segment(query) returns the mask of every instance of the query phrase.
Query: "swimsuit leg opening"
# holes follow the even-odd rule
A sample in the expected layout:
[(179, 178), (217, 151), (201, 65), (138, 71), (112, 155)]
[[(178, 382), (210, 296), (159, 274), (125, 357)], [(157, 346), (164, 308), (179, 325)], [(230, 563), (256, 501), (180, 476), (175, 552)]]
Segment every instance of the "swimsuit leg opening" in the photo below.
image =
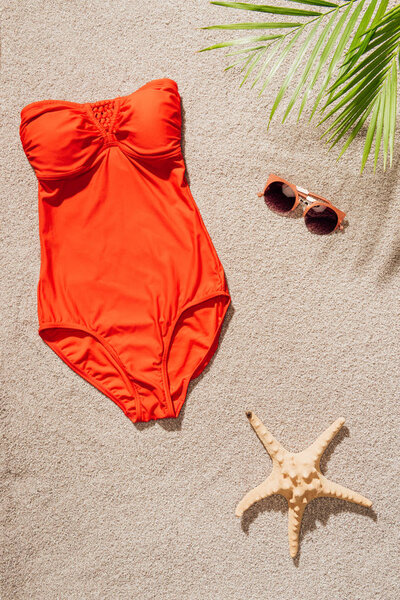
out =
[[(115, 351), (102, 336), (82, 325), (54, 323), (42, 323), (39, 328), (39, 334), (43, 341), (76, 373), (112, 400), (132, 422), (140, 421), (140, 404), (136, 387), (127, 374), (126, 370)], [(97, 349), (102, 348), (102, 355), (98, 354), (94, 356), (94, 347), (90, 347), (89, 339), (96, 340), (99, 344)], [(113, 389), (103, 383), (99, 374), (105, 379), (106, 375), (113, 377)], [(95, 358), (102, 359), (97, 364)], [(119, 379), (115, 376), (117, 372)], [(110, 372), (112, 367), (114, 371)]]
[(165, 395), (169, 413), (169, 417), (178, 417), (185, 401), (189, 384), (191, 380), (198, 377), (210, 361), (217, 349), (222, 326), (227, 311), (231, 301), (229, 293), (225, 291), (218, 291), (184, 306), (180, 311), (176, 319), (172, 325), (166, 340), (162, 364), (162, 370)]

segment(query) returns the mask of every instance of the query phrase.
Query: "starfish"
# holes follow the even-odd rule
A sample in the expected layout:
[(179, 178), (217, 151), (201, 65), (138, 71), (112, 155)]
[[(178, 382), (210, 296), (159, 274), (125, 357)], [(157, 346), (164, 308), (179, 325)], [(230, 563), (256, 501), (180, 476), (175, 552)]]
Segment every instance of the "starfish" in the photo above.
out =
[(272, 459), (273, 469), (270, 475), (265, 481), (245, 495), (236, 507), (236, 516), (240, 517), (251, 506), (260, 500), (275, 494), (282, 495), (287, 499), (289, 511), (288, 520), (289, 548), (292, 559), (297, 555), (299, 547), (299, 536), (302, 519), (306, 505), (315, 498), (324, 497), (333, 497), (349, 501), (369, 508), (373, 504), (370, 500), (351, 490), (328, 480), (320, 471), (320, 460), (322, 455), (331, 441), (337, 434), (345, 422), (343, 418), (338, 419), (323, 433), (316, 440), (310, 447), (299, 453), (290, 453), (275, 439), (254, 413), (248, 411), (246, 415), (255, 432)]

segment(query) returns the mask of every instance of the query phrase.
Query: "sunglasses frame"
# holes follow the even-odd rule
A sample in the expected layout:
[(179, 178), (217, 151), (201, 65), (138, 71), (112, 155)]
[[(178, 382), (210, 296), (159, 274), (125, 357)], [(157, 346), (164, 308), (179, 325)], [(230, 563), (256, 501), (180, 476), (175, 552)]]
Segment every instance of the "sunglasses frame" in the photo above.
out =
[(263, 197), (268, 186), (275, 182), (280, 182), (289, 186), (295, 193), (295, 201), (293, 207), (285, 214), (287, 214), (293, 211), (298, 207), (300, 203), (306, 207), (303, 213), (303, 219), (308, 211), (315, 206), (326, 206), (332, 209), (337, 216), (337, 223), (331, 234), (338, 229), (343, 231), (343, 221), (346, 215), (344, 212), (336, 208), (329, 200), (307, 190), (307, 189), (299, 187), (276, 175), (270, 174), (262, 193), (258, 193), (258, 197)]

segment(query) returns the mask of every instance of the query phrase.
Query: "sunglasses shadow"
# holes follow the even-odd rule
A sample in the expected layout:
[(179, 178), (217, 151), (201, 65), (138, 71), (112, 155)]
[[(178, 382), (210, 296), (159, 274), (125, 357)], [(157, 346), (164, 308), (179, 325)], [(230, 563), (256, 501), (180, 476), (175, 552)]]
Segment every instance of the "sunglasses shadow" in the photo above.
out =
[(337, 229), (332, 233), (337, 234), (344, 235), (346, 231), (350, 224), (346, 216), (345, 218), (341, 224), (341, 229)]
[[(304, 208), (301, 203), (296, 207), (296, 209), (284, 214), (287, 218), (295, 219), (299, 219), (304, 217)], [(337, 228), (337, 229), (328, 234), (328, 236), (335, 235), (344, 235), (346, 230), (349, 226), (349, 222), (346, 217), (341, 224), (341, 228)], [(307, 230), (314, 235), (320, 235), (320, 234)]]
[(294, 219), (298, 219), (303, 218), (304, 212), (303, 208), (301, 204), (299, 204), (296, 208), (288, 213), (284, 214), (287, 218)]

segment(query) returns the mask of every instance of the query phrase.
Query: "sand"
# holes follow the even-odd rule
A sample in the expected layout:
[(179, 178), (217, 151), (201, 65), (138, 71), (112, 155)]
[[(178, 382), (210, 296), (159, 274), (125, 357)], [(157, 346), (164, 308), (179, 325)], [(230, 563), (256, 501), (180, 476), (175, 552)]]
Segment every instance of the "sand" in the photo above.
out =
[[(340, 163), (325, 147), (313, 125), (275, 119), (267, 132), (267, 110), (278, 88), (274, 83), (260, 100), (248, 85), (239, 90), (240, 75), (233, 69), (224, 73), (227, 62), (219, 52), (196, 54), (196, 50), (224, 37), (198, 28), (227, 20), (227, 11), (196, 0), (3, 1), (2, 54), (3, 135), (1, 147), (2, 177), (1, 297), (3, 466), (2, 485), (2, 600), (153, 600), (264, 600), (393, 600), (398, 597), (398, 545), (395, 534), (398, 521), (399, 339), (400, 189), (398, 156), (391, 171), (358, 175), (364, 137), (360, 135)], [(167, 76), (177, 80), (184, 110), (184, 151), (191, 189), (226, 272), (232, 300), (217, 354), (202, 376), (192, 384), (180, 418), (134, 426), (115, 404), (69, 369), (37, 335), (36, 291), (40, 262), (37, 213), (37, 181), (20, 145), (18, 131), (21, 108), (29, 102), (49, 98), (86, 102), (129, 94), (148, 80)], [(259, 503), (238, 520), (233, 513), (240, 498), (270, 473), (271, 461), (248, 424), (244, 410), (253, 410), (289, 451), (303, 450), (338, 417), (347, 419), (343, 432), (328, 450), (322, 466), (327, 477), (373, 500), (371, 511), (339, 500), (322, 499), (312, 502), (305, 511), (299, 557), (294, 563), (288, 553), (286, 501), (279, 496)], [(311, 236), (300, 218), (285, 218), (271, 213), (257, 196), (271, 171), (325, 196), (349, 214), (345, 232), (325, 237)]]

